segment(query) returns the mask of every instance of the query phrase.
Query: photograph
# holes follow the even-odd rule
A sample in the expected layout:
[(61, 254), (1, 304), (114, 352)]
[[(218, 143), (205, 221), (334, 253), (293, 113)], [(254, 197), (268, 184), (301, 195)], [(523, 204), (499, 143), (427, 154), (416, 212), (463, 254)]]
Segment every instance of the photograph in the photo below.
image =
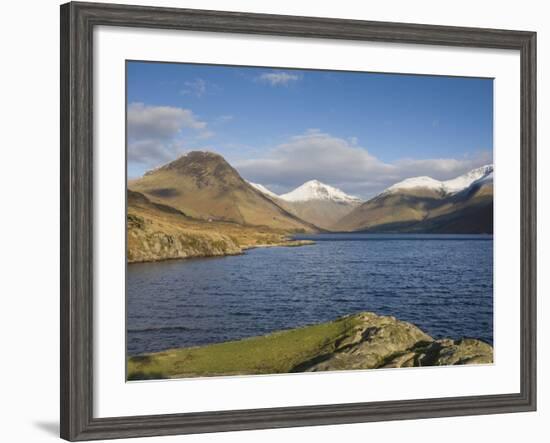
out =
[(126, 312), (127, 380), (138, 380), (482, 364), (493, 364), (493, 79), (487, 78), (197, 64), (126, 60), (127, 231)]
[(511, 443), (543, 441), (550, 424), (550, 385), (538, 375), (550, 371), (550, 304), (544, 296), (550, 285), (550, 200), (543, 191), (550, 190), (550, 148), (550, 128), (550, 79), (550, 17), (543, 2), (464, 2), (453, 8), (434, 1), (252, 2), (248, 0), (75, 1), (34, 0), (5, 3), (2, 32), (6, 65), (2, 72), (3, 135), (2, 213), (2, 368), (0, 400), (4, 417), (0, 440), (9, 443), (107, 442), (196, 443), (316, 443), (353, 442), (462, 443), (466, 440)]

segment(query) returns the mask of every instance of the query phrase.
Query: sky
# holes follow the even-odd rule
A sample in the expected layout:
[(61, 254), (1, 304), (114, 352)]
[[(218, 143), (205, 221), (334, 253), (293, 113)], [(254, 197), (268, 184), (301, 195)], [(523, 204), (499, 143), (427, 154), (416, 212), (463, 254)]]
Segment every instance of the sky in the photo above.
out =
[(192, 150), (204, 150), (219, 153), (247, 180), (262, 184), (277, 193), (287, 192), (309, 180), (316, 179), (359, 197), (370, 198), (400, 180), (416, 176), (428, 176), (441, 180), (452, 178), (493, 161), (493, 80), (489, 79), (254, 67), (239, 67), (177, 63), (137, 62), (127, 61), (127, 126), (128, 178), (137, 178), (148, 170), (167, 163)]

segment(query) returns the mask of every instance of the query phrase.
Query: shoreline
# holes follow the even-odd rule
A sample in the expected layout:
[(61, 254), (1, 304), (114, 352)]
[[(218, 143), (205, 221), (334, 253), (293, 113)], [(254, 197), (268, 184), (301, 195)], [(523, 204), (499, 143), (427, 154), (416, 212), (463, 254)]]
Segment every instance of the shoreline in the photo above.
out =
[(477, 364), (491, 364), (493, 360), (493, 347), (483, 341), (471, 338), (451, 339), (434, 339), (413, 324), (399, 320), (391, 316), (380, 316), (371, 312), (363, 312), (338, 318), (332, 321), (273, 332), (269, 334), (201, 346), (179, 348), (127, 357), (128, 380), (270, 374), (346, 370)]
[(231, 251), (226, 251), (219, 253), (216, 252), (200, 254), (193, 254), (182, 256), (177, 256), (171, 257), (169, 256), (155, 259), (133, 260), (127, 260), (127, 265), (145, 263), (157, 263), (174, 260), (182, 260), (200, 258), (213, 258), (220, 257), (218, 258), (233, 256), (243, 255), (246, 251), (254, 249), (280, 247), (296, 247), (314, 245), (316, 242), (312, 240), (296, 240), (291, 239), (279, 242), (238, 246), (239, 249)]
[(269, 247), (280, 246), (285, 247), (300, 246), (313, 243), (309, 241), (293, 240), (292, 235), (301, 233), (318, 232), (313, 226), (306, 225), (296, 228), (291, 224), (284, 227), (277, 227), (282, 222), (279, 216), (268, 219), (273, 225), (258, 223), (246, 223), (244, 217), (240, 222), (229, 219), (199, 218), (171, 206), (154, 202), (140, 192), (128, 191), (128, 204), (126, 218), (127, 229), (126, 244), (127, 256), (126, 260), (128, 264), (135, 263), (158, 262), (166, 260), (199, 257), (217, 257), (241, 254), (248, 249), (259, 247)]

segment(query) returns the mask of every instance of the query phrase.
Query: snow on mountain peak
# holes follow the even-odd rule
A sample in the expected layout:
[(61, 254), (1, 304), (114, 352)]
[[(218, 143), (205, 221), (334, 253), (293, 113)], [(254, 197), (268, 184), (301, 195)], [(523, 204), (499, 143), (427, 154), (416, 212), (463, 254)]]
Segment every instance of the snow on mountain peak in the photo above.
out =
[(443, 183), (430, 177), (426, 176), (421, 176), (419, 177), (414, 177), (406, 179), (393, 185), (386, 189), (388, 192), (407, 189), (420, 188), (426, 188), (436, 190), (438, 191), (443, 190)]
[(453, 179), (449, 180), (443, 182), (447, 193), (451, 194), (456, 193), (462, 190), (467, 188), (475, 182), (481, 179), (488, 178), (486, 177), (490, 175), (492, 178), (493, 169), (493, 165), (485, 165)]
[(357, 203), (361, 201), (360, 199), (354, 196), (351, 196), (336, 188), (325, 184), (317, 180), (310, 180), (297, 188), (278, 197), (283, 200), (291, 202), (319, 200), (328, 200), (347, 203)]
[(430, 189), (436, 191), (446, 194), (455, 194), (469, 187), (475, 182), (484, 182), (492, 179), (493, 175), (493, 164), (480, 167), (458, 177), (444, 181), (440, 181), (427, 176), (408, 178), (387, 188), (384, 192), (394, 192), (407, 189), (420, 188)]
[(270, 197), (275, 198), (279, 198), (279, 196), (270, 190), (266, 187), (260, 184), (255, 183), (251, 182), (248, 182), (250, 185), (262, 193)]

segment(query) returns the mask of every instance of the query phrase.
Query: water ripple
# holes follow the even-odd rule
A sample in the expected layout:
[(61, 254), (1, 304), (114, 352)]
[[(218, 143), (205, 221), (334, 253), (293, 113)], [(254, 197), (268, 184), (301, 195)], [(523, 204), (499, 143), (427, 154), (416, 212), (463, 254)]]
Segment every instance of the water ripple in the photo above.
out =
[(317, 245), (300, 248), (272, 248), (248, 250), (244, 255), (213, 259), (176, 260), (158, 263), (135, 264), (128, 267), (128, 304), (127, 308), (128, 350), (130, 354), (159, 351), (168, 348), (199, 345), (237, 339), (330, 320), (342, 315), (367, 310), (413, 322), (434, 337), (475, 337), (493, 343), (493, 245), (491, 236), (429, 236), (338, 234), (316, 236)]

